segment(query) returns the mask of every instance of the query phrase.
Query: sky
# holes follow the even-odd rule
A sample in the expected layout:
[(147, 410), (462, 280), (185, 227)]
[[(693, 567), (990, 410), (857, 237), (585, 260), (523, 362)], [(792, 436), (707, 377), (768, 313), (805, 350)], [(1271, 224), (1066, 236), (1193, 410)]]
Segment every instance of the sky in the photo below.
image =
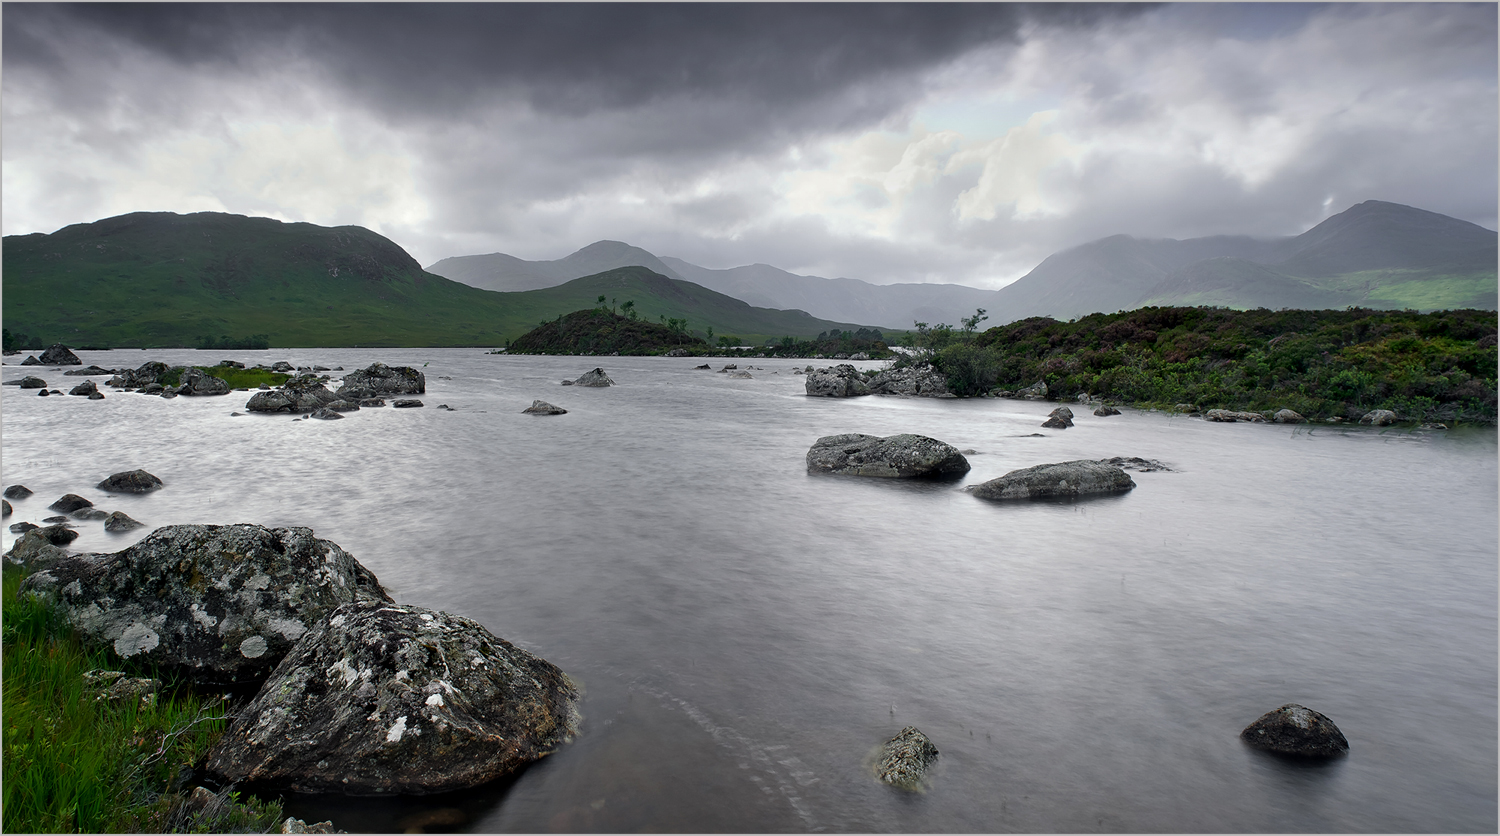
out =
[(949, 282), (994, 289), (1021, 277), (1050, 253), (1113, 234), (1180, 239), (1214, 234), (1293, 235), (1365, 199), (1395, 201), (1497, 228), (1497, 4), (1467, 4), (669, 4), (5, 4), (0, 11), (0, 228), (5, 235), (44, 232), (135, 211), (218, 211), (324, 225), (364, 225), (394, 240), (425, 266), (445, 257), (500, 252), (531, 260), (560, 258), (599, 239), (617, 240), (714, 269), (761, 262), (802, 274), (891, 282)]

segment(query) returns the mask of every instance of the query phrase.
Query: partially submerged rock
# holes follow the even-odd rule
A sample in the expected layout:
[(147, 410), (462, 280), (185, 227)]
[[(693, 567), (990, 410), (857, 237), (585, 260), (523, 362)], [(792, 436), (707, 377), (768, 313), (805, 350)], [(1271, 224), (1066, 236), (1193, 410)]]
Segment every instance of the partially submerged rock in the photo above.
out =
[(929, 364), (922, 363), (898, 369), (889, 369), (881, 371), (868, 380), (868, 385), (871, 393), (923, 397), (955, 397), (948, 387), (947, 378)]
[(1275, 413), (1272, 419), (1274, 423), (1283, 424), (1296, 424), (1305, 423), (1306, 419), (1298, 413), (1290, 409), (1283, 408)]
[(933, 478), (956, 477), (971, 470), (968, 461), (955, 447), (932, 438), (913, 434), (901, 434), (885, 438), (862, 434), (843, 434), (819, 438), (806, 454), (807, 467), (811, 471), (883, 478)]
[(1346, 754), (1349, 748), (1347, 740), (1330, 718), (1298, 704), (1287, 704), (1262, 716), (1241, 732), (1241, 738), (1250, 745), (1277, 753), (1307, 757), (1324, 758)]
[(1076, 497), (1117, 493), (1134, 489), (1135, 483), (1121, 467), (1092, 460), (1077, 460), (1066, 462), (1040, 465), (1014, 471), (992, 480), (965, 489), (977, 497), (990, 500), (1027, 500)]
[(1098, 460), (1103, 464), (1112, 465), (1128, 471), (1132, 470), (1140, 472), (1173, 472), (1171, 468), (1156, 460), (1151, 460), (1138, 457), (1117, 457)]
[(804, 384), (806, 395), (818, 397), (851, 397), (869, 395), (872, 391), (857, 368), (847, 363), (807, 373)]
[(1107, 405), (1101, 405), (1093, 411), (1094, 416), (1103, 417), (1119, 415), (1122, 413), (1117, 408)]
[(15, 384), (21, 389), (44, 389), (47, 385), (44, 379), (29, 375), (24, 377)]
[(41, 365), (55, 366), (70, 365), (82, 365), (82, 361), (70, 350), (64, 344), (58, 343), (47, 348), (40, 356), (39, 360)]
[(73, 558), (63, 547), (78, 537), (78, 532), (61, 524), (44, 527), (32, 527), (23, 531), (12, 547), (3, 557), (7, 564), (23, 567), (33, 571), (47, 568), (61, 561)]
[(1204, 416), (1206, 421), (1230, 423), (1239, 422), (1262, 423), (1266, 422), (1265, 416), (1259, 413), (1235, 411), (1220, 409), (1212, 409), (1207, 411)]
[(595, 368), (595, 369), (585, 373), (571, 383), (574, 385), (588, 387), (605, 387), (615, 385), (613, 380), (609, 378), (602, 368)]
[(84, 507), (71, 512), (70, 516), (74, 519), (86, 521), (106, 519), (110, 513), (95, 507)]
[(47, 507), (47, 508), (66, 514), (75, 511), (80, 508), (91, 507), (94, 503), (76, 494), (69, 493), (64, 495)]
[(341, 604), (357, 600), (386, 602), (390, 600), (373, 575), (337, 544), (315, 538), (310, 528), (267, 528), (256, 525), (180, 525), (161, 528), (118, 553), (70, 558), (26, 578), (20, 591), (50, 600), (88, 645), (112, 649), (121, 658), (137, 658), (207, 685), (257, 682), (263, 679), (303, 634)]
[(3, 492), (4, 497), (10, 499), (23, 499), (32, 495), (33, 491), (23, 485), (15, 484), (5, 488)]
[(437, 793), (477, 786), (508, 774), (569, 740), (577, 725), (576, 689), (559, 668), (495, 636), (473, 620), (412, 606), (361, 602), (345, 605), (313, 626), (208, 755), (206, 770), (226, 781), (259, 783), (301, 792), (335, 792), (352, 795)]
[(424, 403), (420, 400), (416, 399), (400, 399), (393, 402), (393, 408), (403, 409), (406, 408), (420, 408), (424, 407)]
[(95, 365), (91, 365), (84, 368), (64, 372), (64, 376), (92, 376), (115, 375), (114, 370), (104, 369)]
[(932, 763), (936, 761), (939, 751), (927, 736), (914, 727), (906, 726), (900, 733), (884, 744), (876, 769), (877, 775), (882, 782), (905, 789), (918, 789)]
[(99, 483), (96, 487), (107, 492), (116, 493), (142, 494), (151, 492), (161, 488), (164, 484), (159, 478), (142, 469), (120, 472), (111, 475)]
[(177, 391), (179, 395), (199, 396), (227, 395), (230, 391), (227, 382), (220, 378), (209, 374), (199, 369), (188, 367), (181, 374), (180, 381)]
[(534, 400), (532, 405), (521, 412), (526, 414), (547, 415), (557, 415), (566, 414), (567, 410), (541, 400)]
[(1073, 414), (1070, 408), (1065, 406), (1060, 406), (1051, 411), (1047, 420), (1041, 425), (1043, 428), (1062, 429), (1073, 427)]
[(326, 420), (338, 420), (343, 419), (343, 415), (329, 408), (319, 408), (310, 413), (308, 417), (313, 419)]
[(340, 398), (328, 390), (321, 380), (308, 374), (287, 380), (279, 389), (257, 391), (246, 404), (246, 409), (251, 412), (274, 413), (292, 413), (309, 412), (324, 407)]
[(8, 500), (0, 499), (0, 516), (7, 517), (13, 514), (13, 509)]
[(155, 361), (149, 361), (134, 370), (126, 370), (119, 372), (116, 376), (106, 383), (106, 385), (128, 388), (144, 388), (152, 386), (158, 387), (156, 391), (160, 391), (160, 379), (171, 369), (166, 363)]
[(1358, 420), (1360, 424), (1376, 426), (1387, 426), (1396, 422), (1398, 419), (1396, 415), (1393, 411), (1382, 409), (1379, 409), (1368, 412)]
[(364, 369), (347, 373), (336, 393), (338, 398), (351, 401), (388, 395), (425, 394), (425, 377), (421, 371), (409, 366), (391, 367), (377, 361)]
[(120, 511), (113, 511), (104, 520), (104, 530), (111, 533), (128, 531), (143, 527), (143, 524), (137, 521)]

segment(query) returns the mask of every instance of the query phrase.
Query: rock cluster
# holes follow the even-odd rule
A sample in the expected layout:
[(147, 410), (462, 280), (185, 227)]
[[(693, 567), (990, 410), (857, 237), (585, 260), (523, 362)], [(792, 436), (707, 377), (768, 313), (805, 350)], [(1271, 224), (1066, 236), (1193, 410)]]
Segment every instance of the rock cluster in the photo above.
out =
[(989, 500), (1029, 500), (1059, 498), (1070, 498), (1118, 493), (1134, 489), (1135, 483), (1121, 467), (1092, 460), (1077, 460), (1066, 462), (1040, 465), (1014, 471), (992, 480), (964, 489), (977, 497)]
[(377, 361), (364, 369), (347, 373), (336, 393), (338, 399), (357, 401), (361, 399), (392, 395), (415, 394), (425, 394), (425, 377), (421, 371), (411, 367), (391, 367)]
[(941, 397), (948, 398), (957, 397), (949, 390), (946, 378), (929, 364), (922, 363), (901, 368), (880, 371), (868, 380), (868, 385), (872, 394), (882, 394), (927, 397)]
[(1255, 412), (1244, 412), (1221, 409), (1209, 409), (1204, 416), (1208, 422), (1220, 422), (1229, 423), (1240, 422), (1263, 423), (1267, 422), (1265, 416)]
[(1349, 752), (1348, 742), (1332, 720), (1320, 713), (1297, 704), (1287, 704), (1262, 716), (1241, 732), (1241, 739), (1255, 747), (1282, 754), (1316, 758), (1334, 757)]
[(918, 789), (932, 763), (936, 761), (939, 751), (927, 736), (914, 727), (908, 726), (884, 744), (876, 768), (877, 776), (882, 782), (905, 789)]
[(1041, 425), (1043, 428), (1060, 429), (1070, 428), (1074, 426), (1073, 421), (1073, 414), (1070, 408), (1065, 406), (1060, 406), (1051, 411), (1047, 420)]
[(230, 390), (227, 383), (222, 379), (209, 374), (199, 369), (188, 367), (182, 372), (179, 384), (176, 390), (178, 395), (197, 396), (226, 395)]
[(809, 471), (883, 478), (939, 478), (960, 476), (970, 470), (969, 462), (955, 447), (929, 437), (912, 434), (901, 434), (884, 438), (861, 434), (845, 434), (819, 438), (805, 456)]
[(807, 373), (804, 384), (806, 395), (817, 397), (852, 397), (872, 394), (870, 388), (859, 371), (850, 364), (841, 364), (836, 366)]
[(321, 379), (311, 375), (302, 375), (287, 380), (280, 389), (261, 390), (252, 395), (245, 407), (249, 412), (274, 413), (295, 413), (308, 412), (325, 407), (341, 398), (328, 390)]

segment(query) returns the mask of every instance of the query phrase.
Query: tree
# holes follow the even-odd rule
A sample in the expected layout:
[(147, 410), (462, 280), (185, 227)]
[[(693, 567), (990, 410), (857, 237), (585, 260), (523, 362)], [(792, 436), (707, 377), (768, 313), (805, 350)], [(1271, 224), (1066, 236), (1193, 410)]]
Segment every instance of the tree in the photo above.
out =
[(975, 331), (979, 323), (987, 319), (986, 310), (982, 308), (978, 308), (974, 316), (970, 317), (962, 318), (963, 330), (964, 335), (972, 335)]
[(597, 298), (597, 302), (601, 310), (604, 309), (604, 304), (606, 300), (606, 295), (599, 295)]
[(706, 341), (712, 344), (714, 336), (714, 329), (710, 326), (705, 329)]
[(634, 320), (638, 317), (635, 311), (635, 304), (633, 300), (628, 300), (621, 305), (621, 311), (630, 319)]

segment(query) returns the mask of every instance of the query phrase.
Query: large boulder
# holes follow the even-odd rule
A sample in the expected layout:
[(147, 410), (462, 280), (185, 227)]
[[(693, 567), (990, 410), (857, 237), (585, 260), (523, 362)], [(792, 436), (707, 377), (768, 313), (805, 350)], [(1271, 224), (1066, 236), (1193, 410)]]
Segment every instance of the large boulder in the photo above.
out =
[(360, 399), (389, 395), (425, 394), (425, 375), (413, 367), (393, 367), (377, 362), (364, 369), (346, 373), (336, 394), (339, 398), (356, 402)]
[(199, 369), (189, 367), (182, 372), (178, 389), (179, 394), (192, 396), (225, 395), (231, 392), (227, 382), (222, 379), (209, 374)]
[(1208, 422), (1219, 422), (1230, 423), (1239, 422), (1262, 423), (1266, 422), (1265, 416), (1255, 412), (1246, 412), (1221, 409), (1209, 409), (1204, 416)]
[(871, 389), (859, 371), (850, 364), (841, 364), (828, 368), (821, 369), (807, 374), (804, 383), (806, 395), (820, 397), (849, 397), (871, 395)]
[(1250, 745), (1277, 753), (1307, 757), (1325, 758), (1345, 754), (1349, 748), (1347, 740), (1330, 718), (1298, 704), (1287, 704), (1262, 716), (1241, 732), (1241, 738)]
[(602, 368), (595, 368), (573, 381), (573, 385), (588, 387), (605, 387), (615, 385), (611, 378), (609, 378)]
[(206, 771), (228, 782), (252, 782), (300, 792), (335, 792), (348, 795), (437, 793), (477, 786), (508, 774), (569, 740), (577, 727), (576, 689), (559, 668), (495, 636), (473, 620), (412, 606), (359, 602), (345, 605), (312, 627), (207, 756)]
[(1379, 426), (1387, 426), (1396, 422), (1398, 419), (1396, 415), (1393, 411), (1382, 409), (1377, 409), (1369, 412), (1360, 418), (1359, 423), (1368, 425)]
[(876, 767), (877, 775), (881, 781), (905, 789), (918, 789), (931, 764), (936, 761), (939, 751), (927, 736), (914, 727), (909, 726), (884, 744)]
[(971, 470), (968, 461), (955, 447), (929, 437), (912, 434), (901, 434), (883, 438), (862, 434), (843, 434), (819, 438), (806, 454), (807, 467), (810, 471), (883, 478), (933, 478), (956, 477)]
[(315, 538), (310, 528), (271, 528), (246, 524), (164, 526), (121, 552), (72, 558), (25, 579), (20, 590), (50, 600), (88, 645), (112, 649), (119, 657), (135, 657), (205, 685), (261, 682), (304, 633), (341, 605), (353, 601), (391, 601), (372, 574), (336, 544)]
[(70, 350), (64, 344), (58, 343), (47, 348), (40, 356), (40, 364), (50, 366), (75, 365), (82, 365), (82, 361)]
[(287, 380), (279, 389), (261, 390), (252, 395), (245, 407), (248, 411), (267, 413), (295, 413), (308, 412), (325, 407), (332, 402), (342, 399), (337, 395), (329, 391), (321, 380), (311, 375), (303, 375)]
[(948, 387), (946, 378), (929, 364), (919, 364), (896, 369), (882, 370), (867, 381), (871, 394), (884, 394), (929, 397), (955, 397)]
[(162, 480), (150, 473), (141, 469), (115, 473), (98, 483), (96, 487), (107, 492), (139, 494), (151, 492), (161, 488), (163, 484)]
[(990, 500), (1026, 500), (1076, 497), (1124, 492), (1134, 488), (1135, 484), (1129, 475), (1120, 467), (1091, 460), (1077, 460), (1066, 462), (1040, 465), (1010, 472), (1000, 477), (966, 489), (977, 497)]

